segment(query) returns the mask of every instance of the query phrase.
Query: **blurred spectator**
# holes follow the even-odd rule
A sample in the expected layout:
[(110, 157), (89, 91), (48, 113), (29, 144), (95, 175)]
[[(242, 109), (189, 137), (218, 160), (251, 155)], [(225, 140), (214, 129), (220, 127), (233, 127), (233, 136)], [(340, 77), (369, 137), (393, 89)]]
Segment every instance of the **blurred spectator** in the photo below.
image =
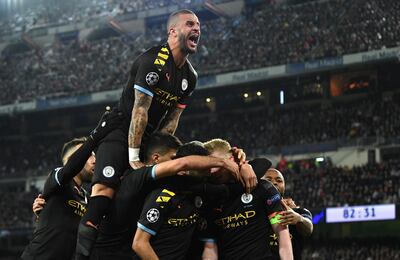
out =
[(34, 216), (32, 212), (32, 204), (35, 197), (38, 195), (38, 191), (34, 189), (30, 192), (18, 191), (0, 191), (0, 206), (2, 210), (0, 212), (0, 229), (7, 228), (20, 227), (33, 227), (33, 222)]
[[(267, 66), (308, 61), (319, 58), (336, 57), (344, 54), (400, 46), (400, 33), (398, 29), (400, 22), (400, 2), (396, 1), (375, 0), (361, 1), (329, 0), (331, 1), (315, 1), (294, 5), (278, 5), (264, 4), (255, 8), (244, 9), (242, 15), (228, 19), (220, 18), (202, 22), (203, 37), (200, 42), (199, 53), (190, 57), (201, 75), (206, 75), (241, 70), (253, 69)], [(74, 95), (121, 88), (126, 79), (130, 64), (135, 56), (157, 43), (165, 39), (165, 28), (148, 28), (147, 33), (133, 40), (128, 37), (112, 38), (91, 42), (74, 42), (68, 45), (61, 45), (56, 43), (39, 53), (31, 52), (3, 57), (0, 61), (0, 105), (40, 98), (49, 98), (57, 96)], [(115, 8), (128, 11), (165, 6), (169, 1), (151, 1), (97, 0), (93, 13), (113, 12)], [(80, 6), (87, 1), (78, 1), (77, 10), (87, 10)], [(53, 15), (59, 19), (64, 15)], [(184, 1), (188, 4), (195, 3), (191, 1)], [(67, 17), (67, 20), (76, 21)]]
[[(252, 151), (256, 154), (265, 153), (276, 148), (289, 145), (319, 143), (332, 141), (347, 144), (352, 141), (354, 146), (356, 139), (369, 137), (376, 138), (377, 136), (387, 138), (395, 137), (400, 135), (400, 107), (397, 99), (393, 100), (383, 100), (377, 97), (373, 99), (365, 99), (357, 102), (333, 103), (329, 106), (325, 104), (307, 106), (301, 103), (295, 106), (278, 108), (264, 107), (254, 110), (242, 110), (230, 112), (213, 113), (211, 118), (209, 112), (202, 117), (192, 119), (187, 113), (182, 119), (178, 128), (177, 132), (182, 139), (186, 141), (196, 139), (202, 141), (206, 141), (212, 138), (219, 137), (225, 138), (237, 146), (243, 147), (247, 151)], [(355, 133), (353, 127), (355, 123), (361, 125)]]
[(313, 208), (336, 207), (352, 205), (361, 205), (391, 203), (400, 203), (400, 176), (394, 176), (391, 172), (400, 170), (400, 160), (384, 162), (377, 164), (359, 166), (351, 169), (344, 167), (336, 167), (332, 166), (322, 167), (317, 167), (314, 165), (308, 168), (303, 166), (295, 167), (284, 172), (289, 194), (295, 199), (296, 204), (301, 205), (307, 205), (308, 208)]

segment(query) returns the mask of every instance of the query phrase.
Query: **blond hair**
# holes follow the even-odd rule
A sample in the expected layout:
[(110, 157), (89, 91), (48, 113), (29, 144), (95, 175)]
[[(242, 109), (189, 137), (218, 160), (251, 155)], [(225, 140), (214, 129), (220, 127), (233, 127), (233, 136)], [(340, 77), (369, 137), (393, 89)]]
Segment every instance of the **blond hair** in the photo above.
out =
[(223, 139), (218, 138), (214, 138), (216, 139), (213, 139), (204, 143), (204, 147), (211, 153), (218, 151), (219, 152), (229, 154), (227, 153), (231, 153), (231, 146), (229, 142)]

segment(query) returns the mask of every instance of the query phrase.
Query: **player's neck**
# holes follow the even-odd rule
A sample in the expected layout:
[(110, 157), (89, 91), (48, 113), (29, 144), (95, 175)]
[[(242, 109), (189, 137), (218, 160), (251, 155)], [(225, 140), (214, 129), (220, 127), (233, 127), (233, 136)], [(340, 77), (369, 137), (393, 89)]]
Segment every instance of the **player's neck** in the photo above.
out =
[(77, 187), (78, 185), (78, 188), (80, 188), (82, 184), (82, 182), (81, 178), (78, 177), (78, 175), (74, 177), (73, 180), (75, 183)]
[(178, 42), (167, 41), (170, 49), (171, 50), (174, 61), (177, 67), (180, 68), (184, 65), (189, 54), (183, 52), (180, 47)]

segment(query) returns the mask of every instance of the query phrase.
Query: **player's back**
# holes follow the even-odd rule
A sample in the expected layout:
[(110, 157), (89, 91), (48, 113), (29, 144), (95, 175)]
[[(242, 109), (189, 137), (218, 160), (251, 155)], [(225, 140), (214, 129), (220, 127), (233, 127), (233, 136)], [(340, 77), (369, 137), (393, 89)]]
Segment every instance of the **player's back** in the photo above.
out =
[[(77, 231), (80, 220), (86, 210), (86, 192), (77, 188), (70, 182), (55, 192), (48, 198), (46, 198), (46, 205), (40, 214), (39, 219), (30, 244), (27, 246), (21, 258), (26, 259), (71, 259), (75, 250)], [(54, 175), (54, 170), (50, 175)]]

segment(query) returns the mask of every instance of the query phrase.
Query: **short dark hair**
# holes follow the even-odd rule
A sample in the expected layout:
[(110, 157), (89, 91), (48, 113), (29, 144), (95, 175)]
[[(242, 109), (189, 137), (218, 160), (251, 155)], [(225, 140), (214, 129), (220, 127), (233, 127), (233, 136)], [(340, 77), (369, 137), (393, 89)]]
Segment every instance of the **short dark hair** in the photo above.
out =
[(61, 160), (63, 161), (64, 158), (67, 153), (73, 148), (78, 145), (82, 144), (87, 141), (87, 137), (77, 137), (79, 138), (75, 138), (65, 143), (64, 144), (61, 151)]
[(204, 147), (203, 143), (202, 143), (198, 141), (193, 141), (191, 142), (185, 143), (185, 144), (178, 148), (175, 158), (179, 158), (192, 155), (197, 155), (206, 156), (210, 154), (208, 150)]
[(161, 132), (155, 132), (150, 136), (149, 141), (146, 143), (145, 147), (145, 151), (142, 156), (144, 156), (143, 161), (146, 162), (150, 159), (152, 154), (156, 152), (163, 154), (167, 153), (169, 150), (174, 149), (178, 149), (182, 144), (182, 143), (176, 136), (169, 134)]
[(172, 24), (176, 22), (176, 19), (179, 15), (184, 14), (191, 14), (195, 15), (196, 14), (192, 11), (187, 9), (180, 9), (182, 10), (178, 10), (170, 14), (170, 15), (167, 22), (167, 34), (169, 34), (169, 30)]

